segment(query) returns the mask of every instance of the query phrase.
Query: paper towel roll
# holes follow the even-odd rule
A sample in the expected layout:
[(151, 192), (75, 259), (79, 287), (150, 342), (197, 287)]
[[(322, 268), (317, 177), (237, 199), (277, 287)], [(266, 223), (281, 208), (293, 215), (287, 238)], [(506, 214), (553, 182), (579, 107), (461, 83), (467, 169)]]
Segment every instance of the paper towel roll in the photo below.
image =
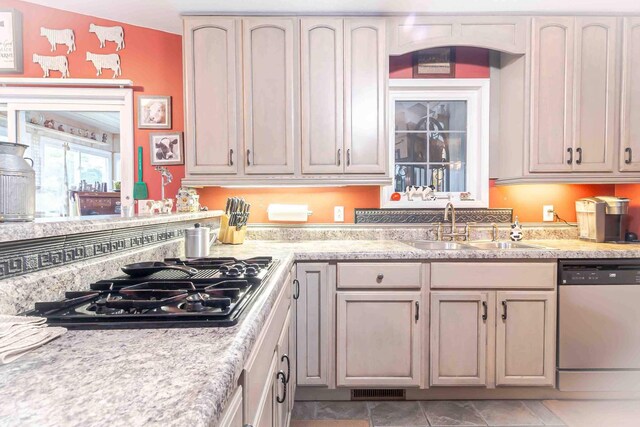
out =
[(287, 221), (304, 222), (308, 221), (308, 216), (312, 213), (308, 209), (308, 205), (286, 204), (270, 204), (267, 209), (268, 215), (268, 219), (271, 221)]

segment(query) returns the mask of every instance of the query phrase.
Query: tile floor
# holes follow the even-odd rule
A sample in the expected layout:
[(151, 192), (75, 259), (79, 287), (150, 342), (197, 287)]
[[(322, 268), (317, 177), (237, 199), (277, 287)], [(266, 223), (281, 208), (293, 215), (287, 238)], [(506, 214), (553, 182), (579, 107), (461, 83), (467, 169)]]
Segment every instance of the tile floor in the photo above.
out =
[(539, 400), (492, 400), (490, 401), (424, 401), (420, 402), (410, 401), (384, 402), (296, 402), (293, 411), (293, 419), (306, 420), (343, 420), (354, 419), (369, 420), (371, 426), (378, 427), (473, 426), (566, 426), (563, 422)]

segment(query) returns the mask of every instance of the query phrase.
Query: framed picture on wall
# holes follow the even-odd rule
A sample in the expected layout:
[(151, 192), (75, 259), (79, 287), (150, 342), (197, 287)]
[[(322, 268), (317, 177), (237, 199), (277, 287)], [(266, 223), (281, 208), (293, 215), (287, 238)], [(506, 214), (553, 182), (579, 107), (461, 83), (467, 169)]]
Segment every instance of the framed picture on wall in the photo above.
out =
[(413, 54), (413, 78), (450, 78), (455, 77), (455, 49), (447, 47), (445, 48), (436, 48), (418, 51)]
[(171, 133), (151, 133), (149, 137), (150, 139), (151, 164), (159, 166), (172, 165), (179, 165), (184, 164), (184, 159), (183, 140), (181, 132), (175, 132)]
[(138, 97), (138, 128), (143, 129), (172, 129), (171, 119), (172, 114), (171, 107), (171, 96), (148, 96), (142, 95)]
[(14, 9), (0, 9), (0, 73), (13, 74), (19, 74), (23, 73), (23, 56), (22, 33), (22, 16), (20, 12)]

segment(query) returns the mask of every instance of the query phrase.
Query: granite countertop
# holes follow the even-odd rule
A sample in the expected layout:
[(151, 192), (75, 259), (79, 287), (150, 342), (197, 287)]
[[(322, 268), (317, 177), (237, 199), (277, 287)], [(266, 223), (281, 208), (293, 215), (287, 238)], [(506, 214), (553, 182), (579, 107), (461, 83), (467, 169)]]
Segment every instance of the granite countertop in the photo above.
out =
[(32, 222), (14, 222), (0, 223), (0, 242), (4, 242), (74, 234), (110, 230), (116, 228), (126, 228), (140, 226), (220, 217), (224, 212), (217, 210), (192, 213), (176, 213), (164, 215), (144, 215), (125, 218), (117, 215), (106, 215), (57, 218), (39, 218)]
[(187, 328), (130, 330), (71, 330), (58, 339), (7, 365), (0, 366), (0, 426), (36, 425), (41, 426), (201, 426), (216, 425), (228, 400), (235, 389), (239, 376), (268, 316), (294, 260), (292, 256), (284, 255), (264, 288), (238, 325), (225, 328)]
[(268, 254), (282, 261), (251, 308), (239, 324), (229, 328), (70, 331), (62, 337), (7, 365), (0, 367), (0, 425), (80, 426), (85, 425), (126, 426), (181, 425), (200, 426), (216, 424), (235, 387), (244, 365), (281, 288), (287, 273), (294, 261), (386, 259), (486, 259), (625, 258), (640, 257), (640, 245), (597, 244), (571, 240), (528, 241), (549, 248), (538, 250), (419, 250), (399, 241), (325, 241), (298, 242), (248, 241), (238, 246), (214, 245), (211, 256), (235, 256), (240, 258)]

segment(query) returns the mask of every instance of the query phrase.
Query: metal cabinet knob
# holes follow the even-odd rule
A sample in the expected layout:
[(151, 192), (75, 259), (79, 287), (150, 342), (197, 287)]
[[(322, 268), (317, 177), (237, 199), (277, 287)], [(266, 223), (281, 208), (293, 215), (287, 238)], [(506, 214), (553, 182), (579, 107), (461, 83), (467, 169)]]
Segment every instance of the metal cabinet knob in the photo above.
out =
[(380, 272), (377, 276), (377, 281), (380, 282), (384, 279), (384, 275), (381, 273)]

